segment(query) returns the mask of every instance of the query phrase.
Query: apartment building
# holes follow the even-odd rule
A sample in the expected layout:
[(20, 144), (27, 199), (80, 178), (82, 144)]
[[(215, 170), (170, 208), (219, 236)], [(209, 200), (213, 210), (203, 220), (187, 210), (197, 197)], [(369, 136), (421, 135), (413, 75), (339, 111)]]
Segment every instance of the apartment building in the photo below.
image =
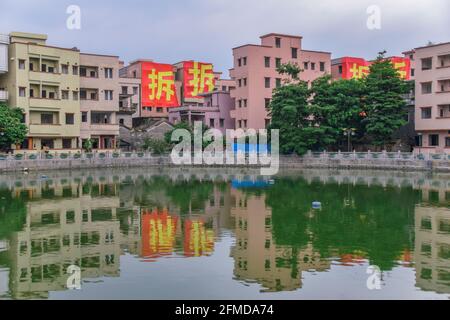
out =
[(5, 87), (1, 87), (2, 79), (2, 75), (6, 74), (8, 71), (8, 54), (9, 36), (0, 34), (0, 103), (5, 103), (8, 99), (8, 92)]
[(46, 44), (47, 36), (38, 34), (15, 32), (10, 34), (8, 74), (0, 77), (0, 88), (8, 92), (8, 105), (24, 109), (24, 121), (29, 128), (27, 138), (21, 145), (16, 147), (23, 150), (41, 150), (45, 145), (51, 149), (63, 150), (73, 150), (79, 148), (80, 123), (80, 104), (79, 97), (80, 79), (79, 74), (80, 54), (77, 48), (69, 49), (50, 46)]
[(421, 153), (450, 153), (450, 43), (443, 43), (416, 48), (408, 53), (415, 61), (413, 71), (415, 82), (415, 126), (417, 134), (417, 146), (414, 151)]
[(331, 73), (331, 53), (326, 52), (302, 50), (302, 36), (271, 33), (261, 36), (261, 45), (248, 44), (233, 48), (234, 67), (230, 71), (230, 77), (236, 81), (236, 89), (231, 91), (231, 96), (235, 99), (236, 107), (231, 113), (231, 117), (235, 119), (235, 128), (243, 128), (264, 129), (270, 122), (270, 117), (266, 109), (271, 101), (273, 89), (281, 86), (286, 77), (277, 72), (277, 67), (284, 63), (292, 62), (298, 64), (303, 71), (299, 79), (310, 82), (321, 76)]
[[(133, 128), (132, 118), (133, 120), (133, 115), (138, 114), (138, 110), (141, 105), (141, 79), (127, 77), (127, 73), (123, 74), (119, 74), (119, 85), (120, 89), (119, 96), (119, 112), (117, 113), (117, 117), (119, 125), (125, 126), (129, 128)], [(121, 62), (121, 70), (123, 70), (123, 62)]]
[[(162, 107), (155, 107), (145, 106), (141, 105), (140, 98), (141, 94), (140, 93), (141, 82), (142, 70), (142, 63), (147, 62), (153, 62), (153, 60), (143, 59), (139, 59), (131, 62), (120, 70), (120, 76), (122, 84), (121, 87), (132, 87), (133, 92), (132, 97), (129, 103), (137, 108), (135, 114), (134, 112), (132, 118), (150, 118), (154, 120), (168, 119), (168, 108)], [(122, 94), (122, 102), (126, 96)], [(137, 94), (133, 94), (136, 92), (136, 87), (138, 88)], [(129, 93), (127, 90), (127, 96)], [(175, 73), (175, 67), (174, 70)]]
[(119, 96), (120, 92), (119, 77), (119, 57), (115, 56), (81, 53), (80, 56), (80, 97), (81, 119), (81, 126), (80, 137), (83, 143), (89, 138), (92, 142), (93, 149), (114, 149), (118, 140), (119, 130), (117, 115), (119, 111)]

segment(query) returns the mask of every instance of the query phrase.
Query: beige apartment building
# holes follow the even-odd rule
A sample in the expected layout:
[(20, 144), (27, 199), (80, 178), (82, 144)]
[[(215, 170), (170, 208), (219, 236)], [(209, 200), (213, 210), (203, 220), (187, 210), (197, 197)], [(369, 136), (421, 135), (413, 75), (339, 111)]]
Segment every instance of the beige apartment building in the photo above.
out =
[(59, 150), (73, 150), (79, 148), (80, 122), (80, 107), (79, 96), (80, 80), (79, 76), (80, 54), (76, 48), (70, 49), (54, 47), (46, 45), (47, 36), (43, 35), (17, 32), (12, 32), (10, 36), (8, 72), (6, 76), (0, 76), (0, 88), (8, 92), (7, 104), (14, 107), (18, 107), (24, 109), (24, 121), (29, 129), (27, 139), (17, 148), (28, 150), (41, 150), (44, 146)]
[(430, 45), (412, 50), (405, 53), (413, 60), (412, 69), (412, 75), (415, 80), (415, 125), (417, 133), (417, 144), (415, 151), (421, 153), (450, 153), (450, 43), (441, 43), (443, 44)]
[(119, 133), (119, 126), (117, 116), (119, 109), (119, 70), (120, 66), (119, 61), (119, 57), (114, 56), (80, 53), (80, 92), (81, 126), (80, 137), (83, 144), (87, 139), (91, 139), (93, 149), (115, 149)]

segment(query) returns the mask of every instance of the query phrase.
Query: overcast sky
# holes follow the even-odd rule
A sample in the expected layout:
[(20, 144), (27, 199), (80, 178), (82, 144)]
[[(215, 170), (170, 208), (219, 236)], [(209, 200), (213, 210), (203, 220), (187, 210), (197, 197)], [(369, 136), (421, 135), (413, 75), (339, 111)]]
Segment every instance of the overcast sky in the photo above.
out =
[[(190, 59), (212, 62), (216, 70), (225, 72), (224, 76), (228, 76), (228, 70), (232, 65), (232, 47), (248, 43), (258, 44), (260, 35), (271, 32), (303, 35), (303, 49), (331, 51), (334, 58), (342, 56), (359, 56), (371, 59), (381, 50), (387, 50), (389, 55), (397, 55), (408, 49), (424, 45), (429, 42), (450, 42), (450, 1), (446, 0), (218, 0), (78, 0), (0, 0), (0, 32), (21, 31), (49, 34), (48, 44), (67, 47), (76, 46), (84, 52), (118, 55), (126, 62), (139, 58), (149, 58), (159, 62), (172, 63)], [(66, 29), (66, 10), (69, 5), (78, 5), (81, 9), (81, 30)], [(381, 30), (369, 30), (366, 25), (369, 15), (365, 12), (370, 5), (378, 5), (381, 10)]]

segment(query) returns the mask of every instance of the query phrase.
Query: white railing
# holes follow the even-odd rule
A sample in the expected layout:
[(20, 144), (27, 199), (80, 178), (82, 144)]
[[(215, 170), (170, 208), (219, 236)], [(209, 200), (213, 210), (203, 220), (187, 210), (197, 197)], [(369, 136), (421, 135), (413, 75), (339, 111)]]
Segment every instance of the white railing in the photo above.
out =
[(421, 160), (425, 161), (434, 160), (439, 160), (446, 161), (450, 160), (450, 154), (426, 154), (398, 152), (385, 152), (387, 151), (379, 152), (343, 152), (337, 151), (339, 152), (313, 152), (309, 151), (304, 157), (310, 159), (342, 160), (378, 160), (390, 160), (388, 159), (397, 160)]

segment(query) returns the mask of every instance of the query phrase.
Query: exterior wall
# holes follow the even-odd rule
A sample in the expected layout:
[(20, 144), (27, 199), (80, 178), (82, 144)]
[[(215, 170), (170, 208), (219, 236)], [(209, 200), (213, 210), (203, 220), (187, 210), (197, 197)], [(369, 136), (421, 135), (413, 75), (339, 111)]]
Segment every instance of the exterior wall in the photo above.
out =
[[(436, 45), (420, 48), (416, 48), (414, 56), (415, 64), (415, 95), (416, 109), (415, 116), (416, 130), (421, 137), (422, 141), (422, 146), (415, 147), (417, 152), (426, 153), (450, 153), (450, 43)], [(432, 68), (428, 70), (422, 70), (422, 61), (429, 58), (432, 60)], [(422, 84), (428, 82), (432, 83), (431, 93), (427, 94), (422, 92)], [(439, 136), (439, 146), (431, 146), (430, 135), (434, 134)], [(424, 119), (422, 115), (422, 110), (431, 106), (431, 119)], [(443, 115), (439, 114), (441, 109), (443, 109)], [(444, 65), (440, 65), (442, 60)], [(443, 85), (443, 92), (441, 86)]]
[[(276, 70), (276, 58), (282, 59), (280, 63), (295, 62), (304, 70), (304, 63), (308, 62), (308, 69), (300, 74), (300, 78), (305, 81), (312, 81), (318, 77), (331, 72), (331, 53), (302, 50), (301, 43), (301, 37), (283, 35), (272, 34), (261, 37), (261, 45), (246, 45), (239, 47), (233, 49), (234, 64), (234, 68), (230, 70), (230, 76), (236, 83), (236, 89), (232, 91), (232, 97), (235, 98), (236, 106), (230, 117), (235, 118), (235, 127), (260, 129), (266, 127), (270, 119), (266, 109), (266, 99), (270, 100), (272, 97), (272, 92), (276, 85), (276, 79), (280, 79), (281, 84), (286, 77), (279, 74)], [(281, 38), (281, 43), (280, 49), (276, 47), (276, 38)], [(270, 66), (266, 68), (265, 61), (265, 57), (270, 57)], [(265, 78), (270, 78), (270, 87), (266, 89), (265, 82)], [(293, 58), (292, 52), (294, 47), (297, 51), (297, 58)], [(320, 62), (325, 63), (324, 72), (320, 71)], [(315, 70), (311, 70), (311, 63), (315, 63)], [(241, 66), (238, 65), (241, 60)]]
[[(19, 33), (12, 33), (9, 49), (9, 70), (7, 78), (3, 80), (2, 86), (9, 92), (9, 105), (22, 108), (25, 114), (25, 122), (28, 126), (28, 149), (38, 150), (42, 149), (42, 139), (52, 139), (54, 149), (63, 149), (63, 139), (71, 144), (69, 149), (78, 149), (77, 143), (80, 132), (80, 103), (78, 99), (80, 84), (79, 75), (72, 72), (72, 67), (78, 67), (80, 63), (80, 53), (76, 50), (45, 46), (45, 36)], [(40, 119), (42, 113), (53, 113), (55, 121), (51, 124), (43, 124)], [(66, 114), (74, 114), (74, 124), (66, 124)], [(66, 75), (61, 72), (61, 63), (68, 64), (69, 70)], [(69, 90), (68, 99), (62, 99), (62, 90)], [(47, 66), (46, 72), (42, 72), (43, 64)], [(53, 72), (49, 72), (48, 67), (54, 67)], [(43, 95), (43, 89), (47, 94), (45, 98)], [(55, 97), (49, 97), (51, 91)], [(30, 89), (34, 89), (32, 97)], [(21, 61), (23, 68), (19, 68)], [(30, 64), (34, 65), (31, 71)], [(29, 41), (37, 42), (31, 44)]]
[(223, 133), (225, 133), (226, 129), (234, 129), (234, 121), (230, 115), (231, 110), (234, 109), (234, 99), (232, 99), (229, 92), (219, 91), (212, 92), (214, 93), (204, 95), (204, 103), (198, 106), (185, 106), (178, 108), (174, 108), (169, 111), (169, 122), (174, 124), (183, 121), (193, 124), (196, 121), (201, 121), (206, 127), (218, 129)]
[(5, 87), (6, 87), (5, 78), (8, 71), (8, 52), (9, 40), (9, 36), (4, 35), (0, 34), (0, 103), (5, 103), (8, 99), (8, 92)]
[[(80, 58), (80, 72), (82, 68), (88, 70), (86, 77), (80, 73), (80, 92), (84, 91), (88, 93), (85, 99), (80, 93), (81, 108), (81, 112), (86, 114), (86, 122), (81, 121), (81, 129), (80, 136), (82, 140), (90, 138), (99, 142), (95, 144), (96, 149), (111, 149), (115, 147), (119, 131), (119, 127), (117, 117), (117, 113), (119, 110), (119, 96), (120, 92), (119, 81), (119, 58), (116, 56), (107, 56), (81, 53)], [(94, 114), (101, 115), (106, 120), (96, 123), (93, 119)], [(112, 91), (112, 100), (106, 100), (106, 90)], [(112, 78), (106, 77), (106, 68), (112, 69)], [(91, 99), (89, 92), (97, 92), (96, 99)], [(96, 73), (93, 77), (89, 75), (89, 71)]]

